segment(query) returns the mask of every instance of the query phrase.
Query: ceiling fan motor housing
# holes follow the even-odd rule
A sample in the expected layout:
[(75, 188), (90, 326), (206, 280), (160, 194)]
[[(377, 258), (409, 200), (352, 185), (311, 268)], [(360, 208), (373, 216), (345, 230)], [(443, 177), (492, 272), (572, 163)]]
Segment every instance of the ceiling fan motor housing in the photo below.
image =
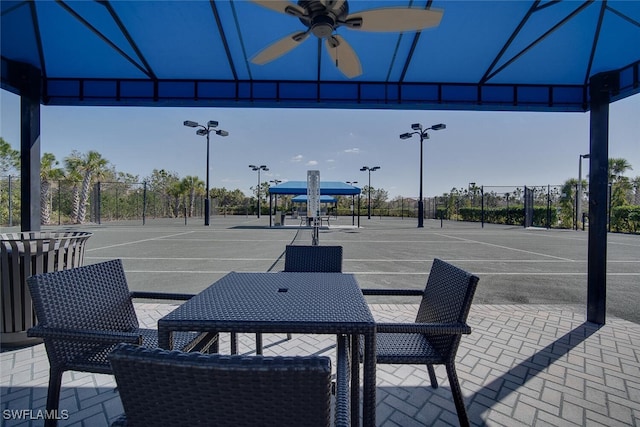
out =
[(324, 39), (332, 35), (339, 22), (343, 21), (348, 14), (348, 2), (341, 2), (335, 9), (336, 2), (327, 1), (323, 2), (319, 0), (299, 0), (298, 5), (306, 11), (307, 15), (299, 18), (303, 24), (310, 28), (312, 34), (319, 38)]
[(324, 39), (328, 37), (333, 33), (335, 22), (330, 16), (326, 15), (319, 15), (312, 18), (311, 31), (316, 37)]

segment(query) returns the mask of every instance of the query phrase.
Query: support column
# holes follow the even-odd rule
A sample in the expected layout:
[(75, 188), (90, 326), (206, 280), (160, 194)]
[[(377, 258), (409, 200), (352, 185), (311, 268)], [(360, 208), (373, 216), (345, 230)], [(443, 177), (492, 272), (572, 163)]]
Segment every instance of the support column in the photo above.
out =
[(40, 180), (40, 96), (41, 92), (40, 87), (41, 83), (40, 72), (32, 66), (18, 63), (10, 63), (12, 77), (17, 78), (21, 94), (20, 110), (21, 130), (20, 138), (21, 178), (21, 231), (41, 231)]
[(607, 198), (609, 174), (608, 167), (608, 140), (609, 106), (611, 93), (618, 89), (618, 73), (602, 73), (592, 77), (590, 83), (590, 126), (589, 189), (589, 220), (588, 243), (588, 272), (587, 321), (602, 325), (605, 324), (606, 310), (607, 219)]

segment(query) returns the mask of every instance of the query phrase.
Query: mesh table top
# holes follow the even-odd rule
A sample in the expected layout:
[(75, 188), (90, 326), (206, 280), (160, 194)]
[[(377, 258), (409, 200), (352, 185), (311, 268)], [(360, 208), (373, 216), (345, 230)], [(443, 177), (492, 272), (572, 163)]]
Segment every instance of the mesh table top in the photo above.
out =
[(375, 327), (374, 320), (355, 278), (352, 274), (335, 273), (297, 273), (289, 272), (267, 273), (240, 273), (232, 272), (222, 278), (168, 315), (159, 320), (159, 328), (167, 327), (172, 330), (188, 330), (192, 328), (200, 328), (215, 329), (220, 331), (253, 332), (344, 333), (363, 333)]

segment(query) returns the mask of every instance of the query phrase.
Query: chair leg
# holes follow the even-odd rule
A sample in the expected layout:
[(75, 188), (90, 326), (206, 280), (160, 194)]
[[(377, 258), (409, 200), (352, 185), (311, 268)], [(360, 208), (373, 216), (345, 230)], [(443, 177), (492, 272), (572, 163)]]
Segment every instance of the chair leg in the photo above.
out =
[(455, 404), (456, 407), (460, 425), (462, 427), (467, 427), (470, 425), (463, 398), (461, 389), (455, 367), (454, 362), (451, 362), (446, 364), (447, 373)]
[(431, 383), (432, 388), (437, 389), (438, 387), (438, 383), (437, 379), (433, 365), (428, 364), (427, 367), (429, 376)]
[[(50, 370), (50, 374), (48, 390), (46, 406), (46, 410), (48, 414), (57, 414), (59, 407), (59, 403), (63, 370), (51, 368)], [(45, 419), (45, 427), (57, 427), (57, 419), (53, 417)]]

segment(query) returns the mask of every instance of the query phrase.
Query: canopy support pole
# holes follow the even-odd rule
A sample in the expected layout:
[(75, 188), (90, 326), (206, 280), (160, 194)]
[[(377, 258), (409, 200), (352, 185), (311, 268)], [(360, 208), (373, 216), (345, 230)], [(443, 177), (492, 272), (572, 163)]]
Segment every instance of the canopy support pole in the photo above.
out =
[(41, 231), (40, 178), (40, 113), (41, 79), (40, 71), (31, 65), (17, 62), (7, 62), (11, 82), (20, 89), (21, 96), (20, 101), (20, 134), (21, 188), (21, 231)]
[(601, 325), (605, 325), (606, 311), (606, 283), (608, 182), (609, 178), (608, 163), (608, 149), (609, 105), (611, 94), (617, 92), (619, 84), (618, 80), (619, 76), (617, 72), (598, 74), (592, 77), (590, 83), (590, 125), (589, 190), (589, 220), (588, 243), (588, 272), (587, 321)]

